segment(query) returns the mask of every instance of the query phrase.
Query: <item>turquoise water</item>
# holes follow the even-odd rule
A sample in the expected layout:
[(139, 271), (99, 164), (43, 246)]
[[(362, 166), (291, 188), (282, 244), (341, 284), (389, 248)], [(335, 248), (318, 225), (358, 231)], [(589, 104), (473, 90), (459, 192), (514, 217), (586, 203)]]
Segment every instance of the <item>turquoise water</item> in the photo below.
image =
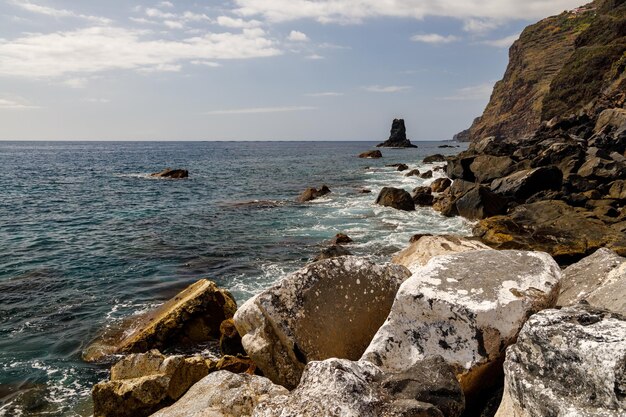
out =
[[(0, 416), (39, 415), (69, 416), (90, 414), (90, 386), (107, 375), (107, 367), (81, 363), (80, 353), (103, 328), (127, 316), (154, 307), (197, 279), (206, 277), (231, 290), (240, 303), (311, 259), (338, 232), (347, 232), (355, 241), (350, 251), (385, 262), (392, 253), (404, 247), (414, 233), (469, 233), (469, 224), (459, 218), (445, 218), (427, 208), (408, 213), (372, 205), (382, 186), (413, 188), (433, 181), (407, 177), (384, 165), (401, 162), (423, 170), (422, 157), (435, 153), (457, 153), (460, 149), (438, 149), (439, 142), (420, 143), (419, 149), (385, 150), (382, 160), (361, 160), (355, 157), (375, 144), (365, 142), (159, 142), (152, 143), (0, 142), (0, 267)], [(294, 199), (305, 187), (327, 184), (334, 193), (308, 204), (297, 204)], [(189, 180), (156, 180), (146, 175), (167, 167), (180, 167), (190, 170)], [(358, 194), (361, 188), (373, 189), (373, 194)]]

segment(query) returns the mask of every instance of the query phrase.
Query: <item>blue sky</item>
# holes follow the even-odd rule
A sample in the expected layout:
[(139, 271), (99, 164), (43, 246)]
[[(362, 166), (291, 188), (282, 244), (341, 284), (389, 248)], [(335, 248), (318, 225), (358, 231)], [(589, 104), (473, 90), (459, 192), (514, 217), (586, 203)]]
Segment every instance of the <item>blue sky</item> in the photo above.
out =
[(329, 0), (136, 1), (0, 0), (0, 140), (385, 140), (394, 116), (406, 119), (409, 138), (416, 140), (447, 139), (468, 126), (484, 109), (494, 82), (501, 78), (508, 60), (508, 48), (527, 24), (582, 4), (581, 0)]

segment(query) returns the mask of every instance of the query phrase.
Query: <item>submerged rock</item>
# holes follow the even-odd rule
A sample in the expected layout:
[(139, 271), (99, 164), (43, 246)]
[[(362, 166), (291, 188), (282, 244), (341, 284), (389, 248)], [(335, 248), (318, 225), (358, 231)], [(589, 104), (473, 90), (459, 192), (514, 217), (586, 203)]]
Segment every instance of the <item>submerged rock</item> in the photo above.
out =
[(394, 119), (393, 121), (389, 139), (381, 144), (377, 145), (377, 147), (404, 148), (417, 148), (417, 146), (412, 144), (410, 140), (407, 140), (405, 123), (403, 119)]
[(351, 255), (351, 252), (340, 245), (336, 244), (324, 249), (314, 258), (314, 263), (321, 260), (334, 258)]
[(337, 245), (346, 244), (352, 243), (353, 241), (349, 236), (343, 233), (339, 233), (332, 239), (332, 243)]
[(168, 168), (160, 172), (150, 174), (151, 177), (159, 178), (163, 178), (178, 179), (188, 178), (189, 174), (187, 170), (179, 169), (172, 169)]
[(394, 188), (390, 187), (384, 187), (379, 194), (376, 201), (376, 204), (393, 208), (406, 211), (415, 211), (415, 204), (413, 199), (409, 193), (403, 189)]
[(387, 320), (377, 333), (361, 359), (377, 364), (384, 372), (400, 372), (429, 356), (440, 355), (453, 367), (466, 395), (470, 396), (493, 385), (507, 346), (515, 342), (518, 333), (528, 316), (540, 310), (554, 306), (558, 295), (561, 272), (558, 266), (548, 254), (537, 252), (479, 250), (432, 258), (424, 267), (415, 270), (412, 276), (402, 284)]
[(188, 287), (175, 297), (156, 309), (140, 315), (131, 317), (124, 321), (121, 326), (106, 332), (92, 343), (83, 353), (83, 359), (88, 362), (102, 361), (115, 354), (145, 352), (151, 349), (160, 349), (170, 347), (180, 347), (189, 346), (220, 337), (220, 325), (224, 320), (232, 317), (237, 309), (236, 303), (232, 295), (226, 291), (218, 288), (214, 282), (203, 279)]
[(388, 314), (396, 292), (400, 285), (410, 274), (403, 266), (387, 264), (380, 266), (364, 259), (348, 256), (314, 263), (290, 275), (244, 304), (235, 314), (235, 323), (240, 333), (245, 350), (267, 377), (276, 383), (291, 388), (297, 386), (304, 366), (310, 361), (326, 359), (332, 357), (351, 359), (359, 358)]
[(209, 375), (197, 383), (178, 401), (173, 405), (158, 412), (152, 417), (237, 417), (252, 416), (257, 405), (275, 397), (286, 396), (289, 392), (284, 388), (274, 384), (269, 380), (263, 377), (244, 374), (235, 374), (225, 371), (220, 371)]
[(531, 317), (522, 330), (516, 344), (509, 348), (504, 366), (505, 374), (505, 394), (496, 417), (528, 417), (555, 416), (590, 417), (594, 416), (613, 417), (623, 417), (626, 409), (626, 366), (626, 317), (587, 306), (580, 305), (559, 310), (546, 310)]
[(298, 198), (298, 202), (307, 202), (321, 197), (332, 192), (325, 184), (319, 190), (315, 188), (311, 187), (302, 192)]
[(383, 156), (380, 150), (370, 150), (372, 151), (367, 151), (360, 154), (358, 158), (367, 159), (378, 159), (383, 157)]

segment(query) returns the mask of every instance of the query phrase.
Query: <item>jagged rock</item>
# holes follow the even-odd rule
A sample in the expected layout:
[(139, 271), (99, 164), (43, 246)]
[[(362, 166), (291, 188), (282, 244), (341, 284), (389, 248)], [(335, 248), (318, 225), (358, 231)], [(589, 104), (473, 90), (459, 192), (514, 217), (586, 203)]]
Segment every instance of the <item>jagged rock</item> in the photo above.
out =
[(450, 186), (451, 186), (452, 182), (449, 178), (439, 178), (437, 179), (432, 182), (431, 187), (432, 192), (438, 193), (446, 191)]
[(393, 208), (406, 211), (415, 211), (415, 204), (410, 194), (406, 191), (402, 189), (395, 188), (389, 187), (384, 187), (379, 194), (376, 201), (376, 204)]
[(211, 361), (209, 368), (210, 372), (221, 371), (228, 371), (234, 373), (241, 373), (254, 374), (256, 370), (256, 365), (249, 357), (242, 355), (225, 355), (216, 361)]
[(245, 350), (265, 375), (273, 381), (292, 389), (297, 385), (304, 367), (309, 361), (326, 359), (332, 357), (351, 359), (358, 359), (388, 314), (396, 292), (400, 285), (410, 274), (403, 266), (387, 264), (380, 266), (364, 259), (349, 256), (314, 263), (290, 275), (244, 304), (235, 314), (235, 322), (240, 333)]
[(367, 159), (378, 159), (383, 157), (383, 156), (380, 150), (370, 150), (372, 151), (367, 151), (360, 154), (358, 158)]
[(433, 154), (435, 155), (431, 155), (424, 158), (423, 162), (428, 164), (431, 163), (441, 162), (445, 162), (446, 160), (445, 156), (441, 154)]
[(579, 169), (577, 173), (580, 177), (598, 179), (605, 181), (611, 181), (621, 179), (626, 177), (626, 166), (622, 163), (617, 162), (613, 160), (605, 159), (595, 156), (590, 155)]
[(181, 179), (188, 178), (189, 174), (187, 170), (179, 169), (172, 169), (168, 168), (160, 172), (154, 173), (153, 173), (149, 176), (153, 177), (158, 178)]
[(431, 188), (429, 187), (417, 187), (412, 191), (412, 196), (413, 200), (417, 206), (432, 206), (434, 199)]
[(425, 265), (435, 256), (445, 255), (462, 252), (478, 250), (487, 250), (492, 249), (474, 238), (469, 238), (452, 235), (441, 235), (437, 236), (429, 235), (421, 235), (416, 239), (411, 239), (411, 245), (393, 256), (392, 262), (404, 266), (413, 272)]
[(475, 182), (475, 177), (470, 167), (476, 157), (473, 155), (468, 156), (466, 151), (455, 157), (448, 158), (448, 162), (446, 166), (446, 172), (447, 176), (453, 180), (462, 180), (470, 182)]
[(418, 176), (420, 175), (420, 171), (418, 169), (414, 169), (405, 174), (406, 177), (416, 176)]
[(478, 155), (470, 165), (470, 169), (476, 180), (481, 183), (485, 183), (490, 182), (496, 179), (504, 177), (508, 175), (513, 171), (515, 162), (510, 157), (506, 156)]
[(131, 317), (126, 320), (119, 326), (106, 331), (86, 348), (83, 354), (83, 359), (88, 362), (94, 362), (101, 361), (112, 355), (123, 353), (132, 353), (145, 352), (151, 349), (160, 349), (170, 347), (184, 347), (220, 338), (219, 325), (226, 319), (232, 317), (237, 308), (235, 300), (229, 292), (218, 288), (214, 282), (203, 279), (188, 287), (175, 297), (156, 309), (140, 315)]
[(609, 193), (609, 197), (613, 199), (624, 200), (626, 200), (626, 180), (619, 180), (614, 182), (613, 182), (610, 188)]
[(612, 108), (614, 109), (608, 109), (601, 112), (597, 120), (594, 130), (595, 133), (603, 133), (607, 131), (617, 131), (618, 134), (626, 130), (626, 109)]
[(342, 244), (348, 244), (353, 242), (353, 240), (347, 235), (343, 233), (339, 233), (332, 239), (332, 243), (335, 244), (341, 245)]
[(328, 194), (332, 191), (324, 184), (319, 190), (315, 188), (308, 188), (299, 195), (298, 200), (300, 202), (308, 202)]
[(509, 348), (504, 366), (505, 374), (505, 394), (496, 417), (541, 417), (545, 416), (608, 417), (622, 417), (626, 408), (625, 392), (626, 370), (626, 317), (587, 306), (580, 305), (559, 310), (546, 310), (532, 316), (522, 329), (516, 344)]
[(449, 366), (440, 358), (434, 357), (417, 364), (407, 373), (387, 375), (371, 363), (365, 362), (355, 362), (334, 358), (319, 362), (310, 362), (304, 371), (300, 385), (287, 396), (275, 397), (258, 405), (254, 412), (253, 417), (295, 416), (306, 417), (397, 417), (404, 416), (427, 417), (459, 417), (464, 410), (464, 400), (462, 392)]
[(541, 167), (536, 169), (520, 171), (505, 177), (493, 181), (491, 185), (491, 190), (495, 193), (515, 200), (519, 202), (523, 202), (534, 194), (546, 190), (560, 190), (562, 185), (563, 175), (561, 171), (555, 167)]
[(466, 193), (456, 201), (456, 208), (459, 215), (470, 220), (478, 220), (506, 213), (508, 203), (507, 199), (493, 192), (489, 188), (478, 185)]
[(340, 245), (333, 245), (324, 249), (314, 258), (314, 263), (321, 260), (335, 258), (343, 256), (347, 256), (351, 255), (351, 252)]
[(246, 354), (241, 343), (241, 337), (237, 331), (233, 318), (228, 319), (223, 321), (220, 326), (220, 335), (219, 344), (221, 355), (231, 355)]
[(417, 148), (417, 146), (412, 144), (406, 137), (406, 130), (405, 123), (403, 119), (394, 119), (393, 121), (389, 139), (376, 147), (406, 148)]
[(269, 380), (263, 377), (245, 374), (235, 374), (225, 371), (221, 371), (210, 374), (197, 383), (178, 401), (173, 405), (158, 412), (152, 417), (239, 417), (252, 416), (254, 411), (258, 404), (265, 402), (272, 398), (289, 395), (285, 388), (274, 384)]
[(470, 397), (494, 384), (506, 347), (515, 341), (519, 331), (529, 315), (554, 305), (558, 296), (561, 272), (558, 266), (548, 254), (537, 252), (479, 250), (431, 258), (427, 265), (414, 271), (413, 275), (400, 287), (389, 316), (362, 357), (380, 367), (385, 373), (402, 371), (431, 355), (440, 355), (453, 367), (466, 395)]
[(598, 220), (585, 216), (585, 210), (572, 207), (561, 201), (541, 201), (536, 203), (522, 205), (517, 207), (507, 215), (493, 217), (482, 220), (474, 229), (474, 235), (478, 237), (489, 246), (500, 249), (519, 249), (544, 251), (550, 254), (561, 263), (570, 263), (590, 254), (602, 246), (612, 249), (621, 255), (626, 255), (626, 237)]
[(563, 273), (561, 292), (557, 305), (566, 306), (577, 304), (583, 301), (595, 307), (609, 310), (626, 316), (626, 258), (621, 257), (609, 249), (601, 248), (593, 254), (566, 268)]
[(429, 179), (433, 177), (433, 172), (432, 170), (428, 170), (420, 175), (420, 178), (427, 179)]
[(179, 399), (190, 387), (209, 373), (208, 367), (204, 359), (200, 357), (185, 358), (181, 356), (166, 357), (155, 350), (142, 354), (133, 354), (123, 359), (111, 368), (111, 380), (96, 384), (93, 389), (94, 417), (140, 417), (147, 416)]

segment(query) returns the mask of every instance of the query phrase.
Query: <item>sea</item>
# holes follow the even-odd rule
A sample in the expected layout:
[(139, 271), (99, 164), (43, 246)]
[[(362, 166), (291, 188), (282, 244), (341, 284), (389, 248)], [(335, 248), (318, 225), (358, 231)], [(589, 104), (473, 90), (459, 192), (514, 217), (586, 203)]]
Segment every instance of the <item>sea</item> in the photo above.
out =
[[(231, 291), (240, 304), (313, 259), (339, 231), (348, 234), (355, 242), (347, 247), (353, 254), (388, 263), (392, 254), (406, 247), (414, 233), (470, 235), (472, 224), (461, 218), (447, 218), (426, 207), (409, 213), (373, 204), (382, 187), (391, 186), (412, 190), (444, 175), (440, 170), (430, 179), (408, 177), (387, 164), (404, 163), (423, 172), (438, 164), (423, 164), (423, 157), (437, 153), (456, 154), (467, 145), (445, 142), (418, 142), (418, 149), (383, 149), (384, 159), (358, 159), (357, 154), (375, 147), (370, 142), (19, 142), (0, 142), (0, 304), (0, 416), (91, 416), (91, 387), (108, 376), (108, 366), (83, 363), (81, 353), (98, 334), (128, 316), (152, 309), (195, 281), (204, 277)], [(319, 187), (325, 183), (333, 192), (310, 203), (296, 203), (296, 198), (306, 187)], [(184, 180), (153, 179), (148, 175), (168, 167), (189, 169), (190, 177)], [(359, 193), (364, 188), (372, 190), (371, 194)], [(459, 147), (439, 148), (445, 144)]]

